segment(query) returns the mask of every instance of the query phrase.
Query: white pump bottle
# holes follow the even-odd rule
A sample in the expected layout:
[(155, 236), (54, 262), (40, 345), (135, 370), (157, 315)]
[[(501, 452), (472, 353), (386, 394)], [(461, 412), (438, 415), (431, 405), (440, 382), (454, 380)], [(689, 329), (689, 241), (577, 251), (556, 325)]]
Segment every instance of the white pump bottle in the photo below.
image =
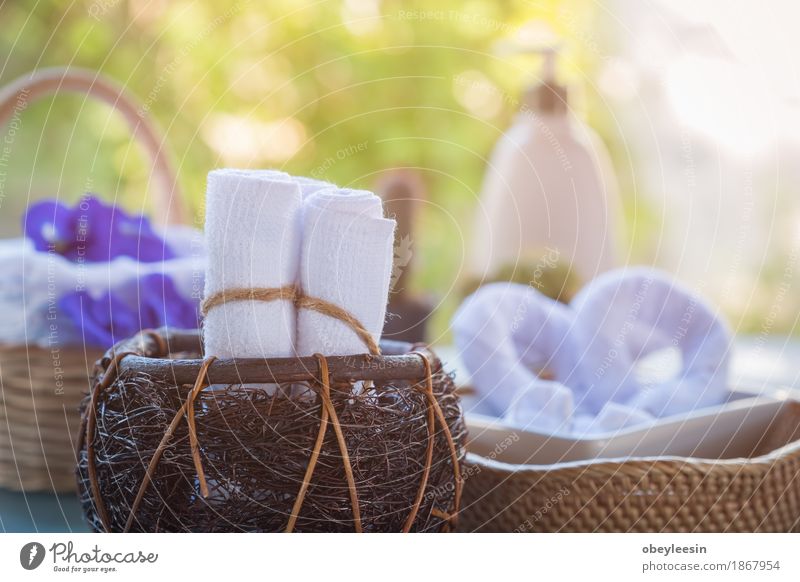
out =
[(487, 169), (477, 212), (470, 268), (472, 276), (481, 278), (492, 277), (500, 268), (515, 265), (525, 269), (524, 262), (534, 256), (557, 256), (559, 263), (568, 267), (585, 281), (617, 265), (615, 230), (620, 209), (617, 185), (606, 149), (597, 135), (569, 111), (567, 89), (555, 81), (555, 48), (538, 49), (545, 56), (544, 83), (528, 89), (512, 126), (500, 139), (493, 152)]

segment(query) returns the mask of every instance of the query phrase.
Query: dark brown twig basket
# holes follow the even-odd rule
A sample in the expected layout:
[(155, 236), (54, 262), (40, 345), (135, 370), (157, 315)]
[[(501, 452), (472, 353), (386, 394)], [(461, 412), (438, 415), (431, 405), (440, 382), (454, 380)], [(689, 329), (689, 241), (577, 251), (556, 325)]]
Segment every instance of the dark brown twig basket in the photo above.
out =
[(211, 361), (198, 359), (201, 348), (198, 334), (147, 332), (116, 346), (100, 360), (92, 393), (84, 400), (78, 475), (81, 499), (90, 524), (97, 531), (441, 531), (453, 527), (458, 511), (466, 429), (452, 380), (434, 354), (424, 348), (389, 342), (381, 344), (383, 355)]

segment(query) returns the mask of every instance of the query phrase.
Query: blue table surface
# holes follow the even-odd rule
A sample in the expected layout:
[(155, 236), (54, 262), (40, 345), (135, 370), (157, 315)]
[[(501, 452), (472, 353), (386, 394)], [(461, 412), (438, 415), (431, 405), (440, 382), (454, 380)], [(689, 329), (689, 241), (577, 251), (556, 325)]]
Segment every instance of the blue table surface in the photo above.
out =
[[(800, 342), (792, 338), (771, 338), (739, 337), (735, 342), (731, 373), (732, 384), (746, 387), (756, 393), (780, 387), (795, 388), (793, 397), (800, 399)], [(16, 492), (0, 488), (0, 532), (85, 532), (90, 531), (83, 518), (81, 507), (75, 494), (55, 494), (44, 492)], [(457, 377), (463, 381), (467, 374), (458, 358), (456, 351), (447, 347), (436, 347), (437, 351), (449, 367), (457, 370)]]
[(90, 531), (84, 519), (76, 494), (61, 494), (57, 495), (45, 492), (27, 493), (18, 492), (0, 488), (0, 531), (8, 533), (38, 532), (45, 533), (74, 532), (86, 532)]

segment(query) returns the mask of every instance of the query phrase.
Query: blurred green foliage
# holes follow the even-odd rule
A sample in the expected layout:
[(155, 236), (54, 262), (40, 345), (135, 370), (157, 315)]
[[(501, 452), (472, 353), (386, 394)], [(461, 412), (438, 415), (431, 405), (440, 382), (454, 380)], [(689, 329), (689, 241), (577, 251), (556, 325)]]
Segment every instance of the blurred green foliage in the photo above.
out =
[[(457, 300), (474, 206), (488, 154), (515, 114), (520, 89), (536, 80), (540, 63), (534, 56), (497, 54), (495, 42), (534, 33), (545, 22), (562, 42), (561, 78), (582, 87), (575, 104), (607, 140), (613, 153), (622, 139), (588, 80), (603, 57), (588, 34), (597, 3), (587, 1), (446, 0), (442, 2), (358, 0), (316, 2), (297, 0), (214, 2), (207, 0), (83, 0), (71, 3), (47, 0), (0, 3), (0, 54), (5, 55), (0, 75), (3, 83), (40, 66), (69, 65), (94, 69), (121, 83), (139, 99), (164, 132), (196, 225), (202, 225), (202, 201), (207, 171), (219, 166), (274, 167), (358, 187), (371, 187), (382, 170), (394, 167), (417, 167), (427, 181), (429, 196), (412, 241), (416, 269), (412, 286), (444, 299), (435, 328), (442, 330)], [(23, 128), (16, 138), (0, 211), (0, 235), (18, 235), (18, 217), (29, 200), (53, 195), (72, 200), (91, 189), (136, 211), (149, 209), (149, 165), (130, 142), (125, 122), (105, 108), (73, 95), (34, 104), (22, 116)], [(474, 95), (463, 95), (455, 80), (463, 74), (493, 89)]]

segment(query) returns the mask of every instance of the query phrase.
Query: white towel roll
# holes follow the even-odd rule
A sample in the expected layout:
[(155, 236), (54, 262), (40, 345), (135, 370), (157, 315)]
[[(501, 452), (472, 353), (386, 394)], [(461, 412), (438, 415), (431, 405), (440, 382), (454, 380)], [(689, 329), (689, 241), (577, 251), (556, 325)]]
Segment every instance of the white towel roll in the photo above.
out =
[[(384, 218), (381, 200), (371, 192), (356, 190), (321, 189), (306, 197), (303, 210), (303, 235), (299, 284), (304, 294), (332, 302), (352, 314), (378, 342), (383, 327), (392, 266), (395, 221)], [(298, 355), (303, 356), (318, 353), (329, 355), (347, 355), (367, 352), (364, 342), (344, 323), (319, 313), (304, 309), (298, 314), (297, 339)]]
[(299, 176), (293, 176), (283, 171), (270, 169), (260, 169), (256, 170), (248, 169), (225, 169), (228, 173), (245, 176), (252, 176), (282, 181), (293, 181), (299, 185), (301, 194), (304, 199), (316, 192), (324, 189), (337, 188), (334, 184), (324, 181), (312, 178)]
[(615, 338), (616, 350), (627, 353), (627, 359), (635, 361), (663, 349), (674, 348), (680, 351), (683, 368), (676, 377), (639, 392), (623, 402), (660, 418), (723, 403), (729, 392), (728, 369), (732, 334), (715, 307), (665, 273), (648, 267), (630, 267), (605, 273), (591, 282), (571, 302), (585, 328), (602, 330), (608, 338)]
[[(580, 364), (583, 351), (573, 332), (573, 319), (568, 307), (546, 297), (530, 287), (511, 283), (495, 283), (484, 286), (466, 300), (453, 318), (452, 328), (461, 357), (469, 369), (473, 382), (480, 393), (482, 410), (496, 416), (505, 416), (517, 426), (534, 427), (544, 431), (568, 431), (576, 403), (571, 387), (583, 385)], [(539, 372), (546, 372), (547, 380), (539, 378)]]
[[(728, 393), (727, 373), (731, 334), (712, 306), (665, 274), (651, 268), (633, 268), (611, 271), (593, 280), (565, 307), (527, 286), (510, 283), (486, 284), (467, 299), (455, 315), (452, 325), (457, 346), (481, 398), (477, 411), (504, 418), (511, 426), (550, 434), (595, 435), (611, 433), (652, 422), (656, 418), (690, 413), (697, 409), (723, 403)], [(648, 383), (638, 381), (635, 366), (643, 357), (667, 348), (679, 350), (684, 367), (675, 378)], [(548, 378), (537, 377), (543, 368)]]
[[(286, 174), (271, 171), (215, 170), (208, 175), (205, 231), (208, 262), (205, 290), (205, 298), (226, 289), (243, 288), (278, 288), (294, 284), (299, 265), (300, 234), (297, 224), (302, 198), (299, 186)], [(237, 301), (215, 307), (206, 315), (203, 327), (206, 355), (221, 357), (286, 357), (293, 356), (297, 314), (291, 301)]]
[(328, 182), (306, 177), (293, 177), (300, 187), (304, 199), (308, 198), (311, 195), (319, 191), (334, 188), (336, 188), (336, 186)]

